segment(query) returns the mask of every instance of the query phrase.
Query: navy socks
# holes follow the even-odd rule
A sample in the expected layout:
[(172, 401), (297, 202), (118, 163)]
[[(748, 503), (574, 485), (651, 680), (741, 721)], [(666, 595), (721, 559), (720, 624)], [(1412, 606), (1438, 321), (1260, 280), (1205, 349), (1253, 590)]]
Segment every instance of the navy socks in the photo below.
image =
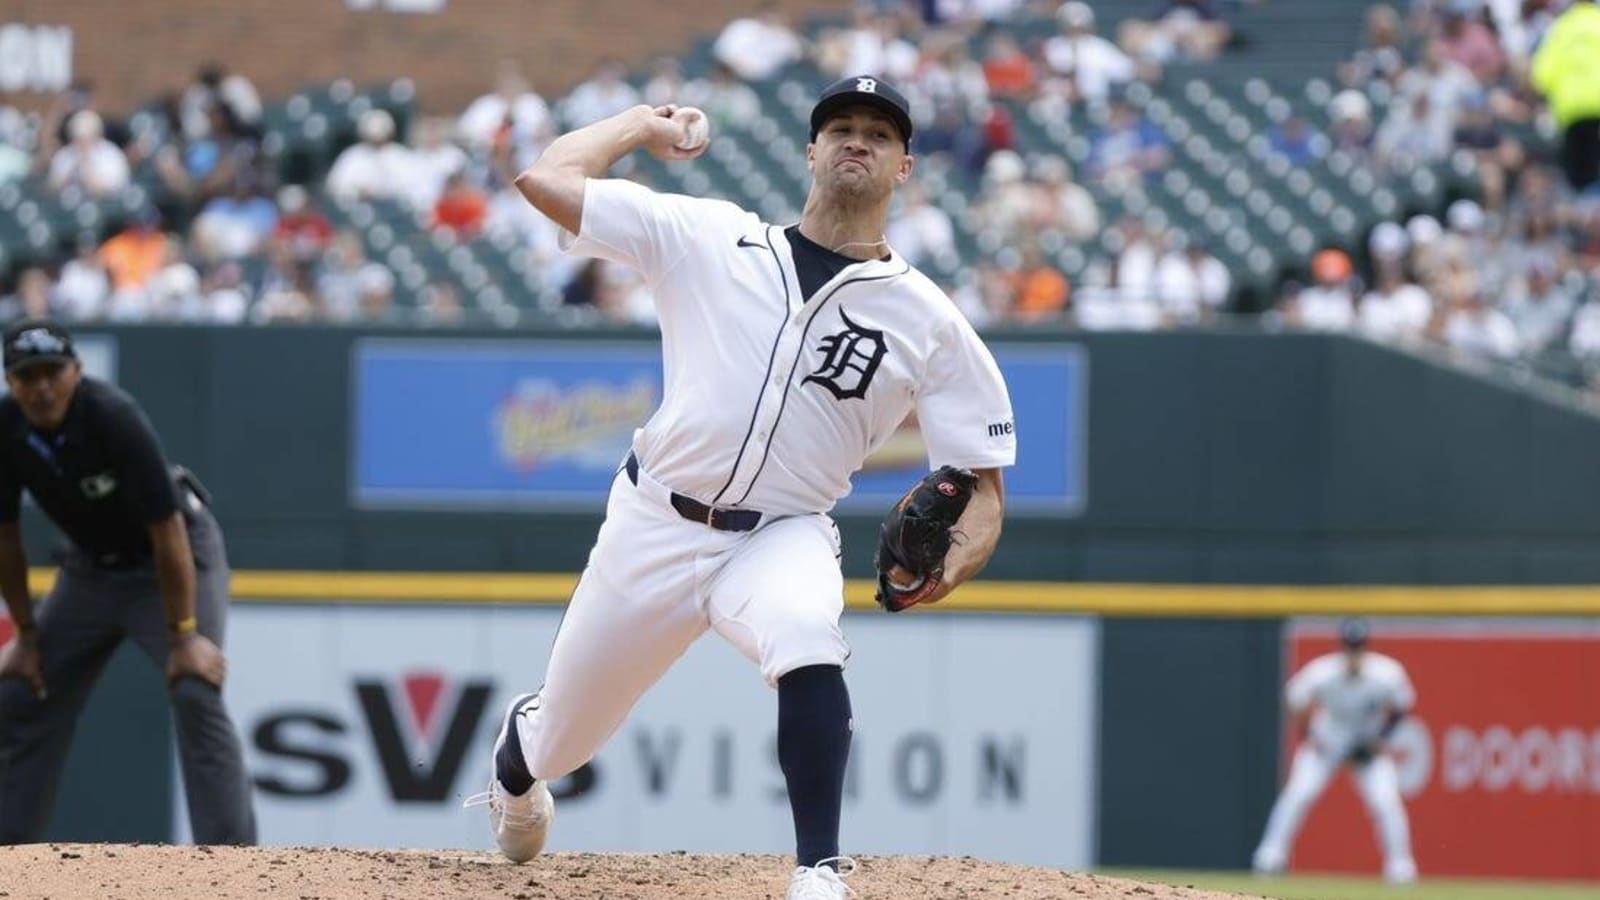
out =
[(535, 780), (529, 771), (521, 749), (519, 732), (516, 727), (516, 717), (521, 714), (521, 707), (535, 695), (528, 694), (517, 699), (508, 715), (505, 741), (495, 753), (495, 763), (496, 777), (508, 793), (514, 796), (521, 796), (530, 790)]
[(778, 757), (786, 782), (796, 833), (798, 866), (815, 866), (819, 861), (837, 856), (843, 788), (851, 738), (851, 711), (848, 693), (839, 665), (814, 665), (791, 671), (778, 680)]

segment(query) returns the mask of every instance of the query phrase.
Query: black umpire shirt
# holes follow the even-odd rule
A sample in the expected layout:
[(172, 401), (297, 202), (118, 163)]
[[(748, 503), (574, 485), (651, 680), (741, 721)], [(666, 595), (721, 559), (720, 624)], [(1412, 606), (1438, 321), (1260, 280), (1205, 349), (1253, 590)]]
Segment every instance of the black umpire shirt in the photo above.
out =
[(157, 435), (137, 403), (120, 388), (85, 375), (78, 385), (60, 430), (51, 434), (33, 429), (12, 396), (0, 398), (0, 522), (15, 522), (19, 517), (21, 493), (25, 488), (69, 540), (93, 560), (103, 565), (124, 566), (149, 559), (152, 552), (147, 526), (169, 517), (178, 509), (176, 493)]

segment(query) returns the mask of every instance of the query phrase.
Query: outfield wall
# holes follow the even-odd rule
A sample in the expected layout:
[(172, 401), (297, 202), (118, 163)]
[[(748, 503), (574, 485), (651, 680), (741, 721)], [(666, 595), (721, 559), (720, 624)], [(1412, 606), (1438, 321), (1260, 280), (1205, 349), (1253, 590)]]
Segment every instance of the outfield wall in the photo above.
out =
[(1099, 748), (1098, 860), (1102, 865), (1132, 867), (1245, 868), (1274, 795), (1280, 706), (1279, 621), (1227, 619), (1107, 619), (1102, 627)]
[[(1021, 465), (1008, 476), (1017, 503), (991, 577), (1049, 581), (1196, 584), (1582, 584), (1600, 581), (1600, 473), (1589, 449), (1600, 444), (1600, 418), (1518, 388), (1342, 336), (1227, 333), (1049, 335), (1032, 332), (990, 338), (1016, 384)], [(572, 496), (541, 489), (540, 472), (560, 465), (580, 480), (614, 467), (649, 402), (656, 340), (636, 333), (453, 332), (447, 345), (472, 368), (459, 386), (477, 413), (443, 428), (449, 395), (417, 378), (422, 363), (383, 370), (372, 383), (369, 347), (437, 349), (440, 336), (294, 327), (253, 329), (126, 327), (93, 331), (111, 344), (119, 381), (143, 402), (173, 455), (210, 484), (235, 564), (243, 568), (351, 570), (573, 571), (582, 566), (600, 514), (602, 496), (591, 487)], [(866, 576), (880, 508), (869, 503), (840, 509), (848, 575)], [(904, 484), (916, 469), (917, 436), (910, 432), (875, 463), (874, 477)], [(417, 434), (432, 451), (433, 470), (395, 448), (402, 435)], [(474, 475), (515, 504), (464, 503)], [(414, 410), (382, 411), (414, 384)], [(43, 560), (45, 530), (31, 529), (30, 551)], [(508, 348), (522, 361), (496, 366), (489, 357)]]
[[(1393, 741), (1421, 871), (1440, 874), (1551, 877), (1600, 881), (1600, 627), (1593, 618), (1573, 621), (1408, 620), (1381, 625), (1374, 640), (1405, 664), (1418, 694), (1418, 713), (1404, 723)], [(1306, 823), (1293, 866), (1308, 871), (1374, 871), (1379, 861), (1368, 818), (1348, 778), (1340, 777)], [(1337, 637), (1327, 624), (1295, 622), (1286, 631), (1287, 662), (1291, 669), (1337, 646)]]
[[(867, 576), (883, 498), (921, 469), (912, 431), (857, 483), (864, 500), (839, 509), (852, 622), (871, 632), (943, 621), (960, 642), (991, 618), (1057, 627), (1059, 615), (1083, 616), (1062, 641), (1076, 649), (1090, 633), (1095, 665), (1060, 688), (989, 666), (978, 680), (988, 697), (1058, 699), (1086, 689), (1096, 712), (1078, 734), (1089, 751), (1064, 758), (1060, 774), (1090, 785), (1079, 831), (1068, 822), (1061, 859), (1136, 865), (1243, 866), (1276, 786), (1283, 619), (1359, 612), (1381, 616), (1594, 616), (1600, 613), (1600, 470), (1591, 464), (1600, 420), (1557, 399), (1345, 337), (1244, 333), (992, 335), (1019, 404), (1020, 465), (1007, 475), (1012, 508), (1001, 549), (980, 581), (942, 612), (890, 620), (871, 611)], [(655, 400), (654, 339), (634, 333), (386, 333), (316, 328), (231, 329), (127, 327), (85, 333), (96, 367), (142, 400), (171, 452), (210, 484), (238, 573), (237, 663), (260, 655), (255, 633), (296, 608), (298, 637), (358, 647), (355, 637), (327, 638), (344, 619), (409, 621), (401, 606), (473, 622), (497, 609), (537, 634), (567, 595), (597, 526), (602, 493), (592, 483), (620, 459), (629, 432)], [(53, 837), (170, 837), (172, 783), (163, 693), (148, 663), (124, 653), (91, 700), (73, 754)], [(490, 710), (522, 668), (449, 669), (471, 645), (450, 641), (430, 669), (413, 649), (373, 658), (371, 673), (343, 667), (344, 650), (288, 674), (250, 662), (234, 673), (236, 691), (295, 686), (305, 717), (282, 725), (287, 746), (345, 760), (352, 792), (385, 771), (371, 738), (353, 730), (370, 712), (357, 685), (370, 682), (413, 705), (393, 714), (393, 733), (449, 685), (488, 683)], [(735, 761), (762, 737), (684, 716), (685, 753)], [(1001, 765), (1003, 753), (952, 718), (903, 719), (891, 727), (888, 747), (920, 730)], [(273, 828), (341, 835), (325, 798), (268, 803)], [(873, 651), (871, 663), (926, 673), (943, 637), (910, 649)], [(278, 754), (266, 776), (291, 786), (332, 763)], [(864, 783), (896, 783), (875, 753), (894, 752), (863, 730)], [(252, 745), (274, 696), (239, 695)], [(31, 559), (46, 560), (50, 533), (34, 519), (27, 529)], [(1593, 727), (1591, 713), (1564, 706), (1557, 734)], [(1474, 753), (1504, 742), (1488, 720), (1475, 725)], [(1580, 823), (1594, 812), (1592, 795), (1570, 798)], [(1533, 748), (1541, 722), (1508, 733)], [(115, 769), (94, 755), (108, 743), (120, 747)], [(888, 800), (868, 822), (900, 822)], [(108, 795), (127, 799), (108, 813), (90, 803)], [(421, 742), (424, 769), (445, 749)], [(751, 793), (740, 814), (768, 815)], [(760, 717), (752, 704), (738, 718), (753, 730)], [(480, 721), (461, 753), (486, 739)], [(971, 652), (1011, 661), (981, 641)], [(382, 821), (412, 828), (399, 808)], [(604, 831), (624, 843), (647, 833)], [(442, 364), (460, 379), (442, 389)], [(938, 832), (916, 835), (934, 853)]]
[[(339, 609), (260, 603), (237, 609), (229, 701), (245, 734), (264, 841), (279, 844), (332, 844), (369, 847), (488, 846), (483, 810), (462, 811), (462, 797), (484, 789), (490, 746), (508, 698), (537, 687), (562, 610), (551, 607), (469, 606), (419, 608), (367, 605)], [(1079, 617), (903, 617), (852, 615), (847, 624), (855, 737), (845, 799), (845, 843), (858, 853), (966, 854), (1014, 862), (1077, 868), (1092, 862), (1096, 622)], [(700, 642), (668, 673), (589, 766), (553, 785), (560, 809), (552, 849), (594, 851), (792, 852), (792, 825), (775, 754), (776, 698), (755, 667), (714, 636)]]
[[(1240, 868), (1246, 866), (1287, 757), (1278, 704), (1283, 678), (1311, 654), (1330, 647), (1332, 613), (1364, 592), (1281, 587), (1271, 593), (1295, 618), (1240, 616), (1241, 602), (1209, 587), (1146, 586), (1144, 609), (1093, 610), (1131, 591), (1130, 586), (975, 583), (943, 609), (890, 617), (872, 607), (854, 582), (843, 627), (854, 649), (849, 675), (857, 721), (844, 839), (854, 851), (968, 855), (1076, 868), (1088, 865)], [(312, 600), (314, 573), (241, 572), (234, 615), (228, 697), (244, 736), (265, 843), (356, 846), (484, 846), (481, 815), (456, 806), (480, 785), (499, 710), (512, 692), (536, 686), (560, 614), (560, 600), (527, 599), (529, 588), (570, 586), (570, 576), (322, 575), (322, 586), (343, 592), (339, 603)], [(1399, 744), (1423, 873), (1598, 878), (1590, 851), (1600, 833), (1600, 709), (1593, 688), (1600, 592), (1528, 588), (1502, 615), (1376, 619), (1376, 644), (1411, 666), (1421, 698)], [(593, 765), (556, 786), (563, 801), (557, 849), (783, 851), (790, 837), (781, 779), (773, 761), (773, 704), (755, 669), (714, 637), (692, 651), (643, 702)], [(156, 673), (142, 659), (115, 668), (87, 714), (53, 837), (57, 839), (187, 839), (168, 759)], [(1341, 777), (1314, 812), (1297, 847), (1296, 869), (1376, 872), (1371, 827)], [(1454, 595), (1480, 612), (1493, 612), (1482, 592), (1460, 589), (1374, 589), (1366, 592), (1367, 609), (1395, 614), (1441, 608)], [(1505, 616), (1524, 607), (1589, 611), (1588, 618)], [(128, 750), (113, 772), (98, 754), (109, 738)], [(1198, 612), (1185, 620), (1157, 614), (1179, 596)]]

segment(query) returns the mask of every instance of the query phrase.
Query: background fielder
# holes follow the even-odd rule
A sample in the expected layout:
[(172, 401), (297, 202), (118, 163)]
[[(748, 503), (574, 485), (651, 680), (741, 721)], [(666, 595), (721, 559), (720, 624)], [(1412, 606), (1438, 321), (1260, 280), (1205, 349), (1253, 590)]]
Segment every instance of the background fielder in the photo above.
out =
[(973, 329), (934, 284), (891, 251), (883, 236), (891, 196), (912, 175), (911, 124), (904, 97), (879, 79), (847, 78), (822, 92), (811, 116), (812, 189), (798, 225), (775, 226), (730, 203), (656, 193), (634, 183), (600, 178), (617, 160), (640, 147), (661, 158), (690, 159), (704, 150), (674, 106), (636, 108), (559, 138), (517, 182), (526, 199), (565, 229), (563, 244), (570, 252), (612, 260), (639, 269), (651, 284), (661, 322), (665, 386), (660, 408), (640, 430), (612, 488), (604, 523), (558, 633), (540, 693), (514, 699), (495, 747), (495, 774), (486, 797), (500, 848), (518, 862), (539, 853), (553, 813), (546, 782), (579, 768), (613, 734), (644, 691), (702, 634), (713, 629), (755, 664), (778, 693), (778, 753), (794, 818), (797, 864), (788, 886), (790, 899), (846, 897), (838, 869), (839, 817), (853, 720), (842, 671), (849, 652), (839, 625), (844, 598), (838, 532), (828, 514), (864, 460), (916, 409), (932, 463), (976, 469), (975, 490), (960, 522), (964, 539), (944, 560), (942, 578), (890, 568), (883, 590), (904, 603), (935, 602), (984, 565), (997, 541), (1003, 500), (999, 469), (1016, 459), (1011, 407), (998, 367)]
[(1306, 735), (1295, 754), (1290, 775), (1273, 807), (1261, 842), (1254, 854), (1253, 868), (1263, 874), (1283, 871), (1294, 837), (1309, 809), (1341, 766), (1348, 766), (1375, 824), (1384, 858), (1384, 877), (1393, 882), (1412, 882), (1417, 874), (1410, 847), (1409, 828), (1394, 760), (1385, 751), (1390, 735), (1415, 703), (1415, 692), (1403, 667), (1396, 659), (1367, 650), (1369, 631), (1364, 621), (1350, 620), (1341, 625), (1342, 651), (1326, 654), (1307, 663), (1286, 686), (1286, 700), (1297, 734)]

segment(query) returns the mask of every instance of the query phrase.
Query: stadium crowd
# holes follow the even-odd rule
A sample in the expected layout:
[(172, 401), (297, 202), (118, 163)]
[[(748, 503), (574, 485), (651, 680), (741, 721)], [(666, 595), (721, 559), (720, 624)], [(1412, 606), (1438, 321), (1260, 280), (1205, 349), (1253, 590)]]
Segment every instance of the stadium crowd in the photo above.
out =
[[(800, 29), (774, 4), (727, 24), (712, 44), (709, 72), (687, 76), (676, 58), (659, 58), (636, 80), (619, 60), (607, 60), (559, 99), (540, 96), (511, 60), (501, 63), (490, 90), (456, 116), (419, 118), (404, 131), (384, 109), (369, 109), (321, 179), (281, 184), (263, 148), (263, 102), (248, 77), (211, 64), (157, 105), (159, 125), (135, 130), (97, 109), (91, 90), (75, 87), (38, 118), (0, 108), (0, 183), (30, 177), (73, 199), (115, 196), (143, 177), (170, 201), (136, 208), (109, 235), (88, 231), (52, 259), (33, 259), (8, 278), (0, 316), (50, 313), (74, 320), (236, 322), (463, 322), (472, 304), (458, 283), (431, 280), (405, 305), (395, 301), (395, 272), (368, 254), (360, 233), (334, 226), (329, 203), (384, 202), (407, 210), (421, 226), (465, 241), (484, 236), (525, 248), (548, 306), (578, 321), (651, 322), (649, 288), (627, 269), (561, 256), (553, 227), (520, 199), (510, 181), (555, 135), (642, 102), (697, 104), (721, 125), (749, 120), (761, 104), (752, 87), (805, 60), (828, 76), (872, 71), (896, 82), (912, 100), (921, 165), (959, 173), (977, 187), (969, 214), (994, 243), (979, 259), (964, 259), (946, 287), (979, 325), (1059, 320), (1090, 328), (1161, 328), (1204, 322), (1229, 311), (1234, 274), (1194, 236), (1102, 210), (1094, 196), (1141, 190), (1175, 160), (1168, 135), (1128, 99), (1133, 83), (1159, 84), (1165, 69), (1229, 53), (1233, 4), (1204, 0), (1152, 2), (1149, 15), (1101, 29), (1093, 6), (1081, 0), (862, 0), (848, 23)], [(1378, 224), (1361, 247), (1323, 248), (1311, 259), (1307, 283), (1287, 282), (1264, 320), (1277, 326), (1361, 332), (1381, 340), (1442, 345), (1505, 360), (1564, 350), (1600, 365), (1600, 189), (1593, 186), (1600, 100), (1573, 86), (1547, 35), (1565, 28), (1565, 54), (1597, 53), (1594, 3), (1553, 0), (1414, 0), (1407, 8), (1371, 7), (1361, 49), (1340, 67), (1324, 130), (1296, 113), (1272, 126), (1271, 150), (1297, 167), (1342, 150), (1375, 175), (1468, 154), (1477, 178), (1476, 199), (1457, 199), (1446, 213)], [(914, 183), (899, 201), (887, 235), (897, 251), (919, 265), (958, 257), (957, 225), (947, 207)], [(1088, 155), (1078, 163), (1022, 145), (1010, 101), (1050, 113), (1091, 112)], [(1113, 249), (1069, 277), (1041, 243), (1041, 234)], [(1005, 23), (1023, 18), (1053, 22), (1049, 35), (1021, 40)], [(1527, 145), (1517, 135), (1553, 131), (1555, 148)]]
[[(208, 64), (188, 87), (161, 101), (162, 126), (133, 134), (123, 122), (106, 121), (83, 87), (66, 92), (41, 122), (9, 112), (0, 121), (0, 180), (41, 175), (52, 189), (93, 198), (116, 195), (144, 170), (178, 203), (136, 209), (114, 234), (86, 233), (57, 260), (36, 260), (11, 278), (13, 290), (0, 301), (0, 314), (49, 311), (74, 319), (240, 322), (398, 320), (392, 272), (366, 257), (359, 235), (336, 231), (318, 208), (337, 200), (393, 200), (412, 210), (422, 224), (467, 238), (503, 234), (527, 247), (549, 296), (603, 319), (649, 323), (650, 299), (634, 274), (603, 264), (576, 265), (557, 252), (554, 230), (517, 197), (510, 180), (562, 129), (581, 126), (640, 102), (701, 105), (721, 124), (749, 117), (760, 102), (747, 83), (773, 78), (793, 61), (810, 60), (826, 73), (877, 72), (902, 84), (917, 104), (918, 154), (980, 176), (989, 189), (976, 215), (1003, 238), (1002, 249), (951, 290), (974, 318), (984, 323), (1057, 317), (1070, 308), (1072, 285), (1030, 243), (1041, 230), (1058, 230), (1073, 240), (1090, 240), (1103, 225), (1094, 200), (1059, 156), (1025, 164), (1007, 113), (991, 97), (1106, 105), (1110, 111), (1086, 175), (1099, 179), (1137, 179), (1166, 163), (1164, 136), (1114, 95), (1118, 84), (1155, 77), (1166, 60), (1208, 58), (1221, 51), (1228, 29), (1210, 0), (1156, 3), (1150, 20), (1127, 22), (1117, 43), (1096, 34), (1093, 9), (1083, 2), (878, 2), (860, 3), (851, 22), (807, 36), (774, 5), (728, 24), (713, 44), (715, 64), (705, 77), (685, 78), (675, 58), (658, 59), (643, 85), (632, 84), (621, 61), (606, 60), (586, 79), (553, 103), (532, 90), (513, 62), (503, 63), (492, 88), (454, 119), (422, 118), (404, 143), (390, 115), (376, 108), (361, 116), (357, 142), (342, 151), (319, 185), (276, 185), (261, 152), (262, 99), (245, 76)], [(894, 245), (916, 263), (957, 253), (950, 214), (916, 190), (908, 192), (891, 228)], [(1188, 321), (1196, 310), (1218, 308), (1227, 291), (1211, 278), (1202, 304), (1196, 277), (1183, 277), (1182, 248), (1172, 248), (1166, 263), (1168, 290)], [(1060, 33), (1028, 48), (991, 24), (1024, 15), (1056, 16)], [(417, 314), (426, 323), (461, 320), (459, 291), (444, 283), (429, 285)], [(982, 60), (970, 57), (968, 38), (990, 32)]]
[[(1277, 314), (1285, 322), (1315, 329), (1361, 332), (1386, 341), (1442, 344), (1473, 356), (1512, 360), (1567, 354), (1591, 366), (1600, 365), (1600, 183), (1594, 170), (1600, 145), (1572, 146), (1571, 130), (1558, 113), (1553, 152), (1525, 146), (1517, 137), (1575, 88), (1588, 94), (1578, 99), (1577, 128), (1593, 130), (1600, 115), (1600, 85), (1567, 84), (1565, 54), (1600, 54), (1600, 7), (1582, 0), (1565, 12), (1563, 39), (1552, 38), (1563, 3), (1468, 0), (1424, 0), (1404, 11), (1382, 4), (1367, 11), (1364, 45), (1338, 72), (1345, 87), (1328, 104), (1343, 147), (1371, 170), (1382, 171), (1466, 154), (1478, 176), (1478, 199), (1457, 199), (1441, 218), (1425, 214), (1376, 225), (1355, 257), (1341, 249), (1323, 249), (1312, 260), (1310, 284), (1286, 284)], [(1369, 95), (1389, 95), (1388, 113), (1376, 122)], [(1588, 21), (1587, 43), (1578, 31)]]

